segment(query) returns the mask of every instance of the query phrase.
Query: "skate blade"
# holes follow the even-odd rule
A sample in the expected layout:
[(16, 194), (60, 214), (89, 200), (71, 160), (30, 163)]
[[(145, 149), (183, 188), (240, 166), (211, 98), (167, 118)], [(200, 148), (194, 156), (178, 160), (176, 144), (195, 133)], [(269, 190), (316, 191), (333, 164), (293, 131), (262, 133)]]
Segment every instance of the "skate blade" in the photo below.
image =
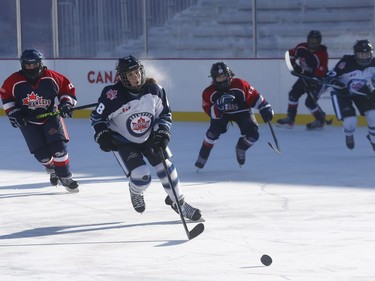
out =
[(280, 128), (289, 129), (293, 129), (294, 127), (294, 125), (284, 124), (282, 124), (276, 123), (276, 127)]

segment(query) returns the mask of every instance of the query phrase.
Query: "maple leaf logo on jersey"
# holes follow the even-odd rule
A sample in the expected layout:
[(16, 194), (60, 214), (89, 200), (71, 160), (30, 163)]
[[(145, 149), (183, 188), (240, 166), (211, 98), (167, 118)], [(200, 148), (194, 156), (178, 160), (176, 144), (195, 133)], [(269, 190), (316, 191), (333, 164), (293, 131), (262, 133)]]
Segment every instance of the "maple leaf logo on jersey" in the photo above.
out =
[(28, 107), (29, 109), (34, 110), (40, 108), (47, 109), (51, 104), (51, 100), (47, 99), (43, 99), (45, 98), (39, 96), (33, 92), (30, 93), (32, 94), (27, 94), (27, 97), (22, 99), (23, 105), (29, 106)]
[(153, 124), (154, 116), (151, 114), (147, 112), (143, 112), (141, 113), (137, 113), (130, 116), (127, 122), (128, 131), (134, 136), (139, 137), (145, 134), (151, 129), (151, 125)]
[(362, 89), (362, 88), (366, 86), (367, 80), (365, 79), (353, 79), (351, 80), (350, 80), (348, 84), (348, 88), (354, 90), (358, 91)]
[(339, 69), (344, 69), (346, 65), (346, 63), (345, 62), (341, 62), (338, 66)]
[(141, 117), (142, 118), (137, 119), (137, 121), (136, 122), (132, 122), (132, 129), (135, 131), (142, 132), (148, 129), (150, 125), (150, 120), (146, 121), (146, 119)]
[(106, 94), (108, 99), (112, 100), (116, 98), (117, 98), (117, 90), (114, 90), (110, 89)]

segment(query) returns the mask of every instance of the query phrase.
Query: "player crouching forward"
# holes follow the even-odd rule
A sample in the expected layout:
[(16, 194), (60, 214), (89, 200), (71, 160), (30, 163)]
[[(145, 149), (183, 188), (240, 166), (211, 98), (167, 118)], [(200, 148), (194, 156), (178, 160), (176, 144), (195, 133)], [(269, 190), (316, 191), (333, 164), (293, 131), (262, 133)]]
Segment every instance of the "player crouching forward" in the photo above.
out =
[(146, 164), (145, 159), (154, 167), (167, 195), (165, 203), (178, 213), (178, 207), (160, 156), (158, 152), (162, 150), (165, 156), (169, 174), (178, 199), (184, 217), (193, 220), (198, 220), (202, 217), (200, 210), (193, 207), (186, 202), (181, 191), (179, 179), (176, 168), (169, 159), (171, 155), (167, 146), (170, 139), (170, 128), (172, 124), (171, 112), (165, 90), (152, 78), (146, 78), (144, 68), (140, 61), (131, 56), (118, 59), (116, 68), (119, 82), (104, 88), (98, 100), (98, 105), (90, 117), (95, 134), (95, 140), (104, 152), (113, 151), (119, 163), (124, 165), (130, 177), (129, 188), (132, 205), (137, 212), (141, 213), (145, 211), (144, 193), (151, 183), (151, 174)]
[(268, 122), (272, 120), (274, 114), (271, 106), (259, 92), (246, 81), (238, 78), (233, 78), (234, 74), (224, 62), (217, 62), (212, 65), (210, 73), (212, 78), (212, 84), (204, 89), (202, 96), (202, 106), (204, 111), (210, 118), (210, 125), (206, 133), (206, 136), (201, 147), (198, 158), (195, 164), (196, 168), (203, 168), (214, 145), (221, 135), (227, 132), (228, 123), (234, 121), (238, 126), (242, 135), (238, 140), (235, 149), (237, 161), (241, 165), (245, 164), (246, 156), (246, 151), (259, 139), (258, 124), (251, 108), (257, 108), (262, 117), (264, 122)]

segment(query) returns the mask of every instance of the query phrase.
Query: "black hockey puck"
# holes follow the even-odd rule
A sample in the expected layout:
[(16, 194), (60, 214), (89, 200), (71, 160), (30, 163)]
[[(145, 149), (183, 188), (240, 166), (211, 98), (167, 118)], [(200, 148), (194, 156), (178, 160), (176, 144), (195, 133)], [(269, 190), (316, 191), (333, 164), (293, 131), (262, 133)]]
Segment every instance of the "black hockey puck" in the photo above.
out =
[(263, 265), (268, 266), (272, 264), (272, 258), (269, 256), (265, 254), (265, 255), (262, 256), (260, 260), (261, 260), (262, 264), (265, 264)]

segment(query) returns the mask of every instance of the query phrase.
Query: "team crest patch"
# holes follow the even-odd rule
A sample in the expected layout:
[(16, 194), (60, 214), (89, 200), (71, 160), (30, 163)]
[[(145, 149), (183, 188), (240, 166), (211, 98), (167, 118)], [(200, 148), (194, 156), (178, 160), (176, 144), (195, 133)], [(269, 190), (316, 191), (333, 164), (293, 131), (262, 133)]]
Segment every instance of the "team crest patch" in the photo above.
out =
[(148, 132), (151, 128), (152, 123), (153, 125), (154, 116), (149, 113), (146, 112), (142, 113), (138, 113), (133, 115), (129, 117), (127, 124), (128, 128), (128, 131), (134, 136), (138, 137), (143, 135)]
[(345, 62), (341, 62), (338, 66), (339, 69), (344, 69), (346, 64)]
[(32, 94), (27, 94), (27, 97), (22, 99), (23, 105), (29, 106), (28, 107), (29, 109), (34, 110), (40, 108), (46, 109), (50, 106), (51, 102), (51, 100), (47, 99), (45, 99), (37, 94), (36, 94), (33, 92), (30, 93)]
[(106, 94), (108, 99), (112, 100), (118, 97), (117, 96), (118, 91), (116, 90), (110, 89)]
[(365, 79), (352, 79), (349, 83), (348, 88), (354, 90), (358, 91), (364, 87), (365, 85), (366, 87), (367, 80)]

